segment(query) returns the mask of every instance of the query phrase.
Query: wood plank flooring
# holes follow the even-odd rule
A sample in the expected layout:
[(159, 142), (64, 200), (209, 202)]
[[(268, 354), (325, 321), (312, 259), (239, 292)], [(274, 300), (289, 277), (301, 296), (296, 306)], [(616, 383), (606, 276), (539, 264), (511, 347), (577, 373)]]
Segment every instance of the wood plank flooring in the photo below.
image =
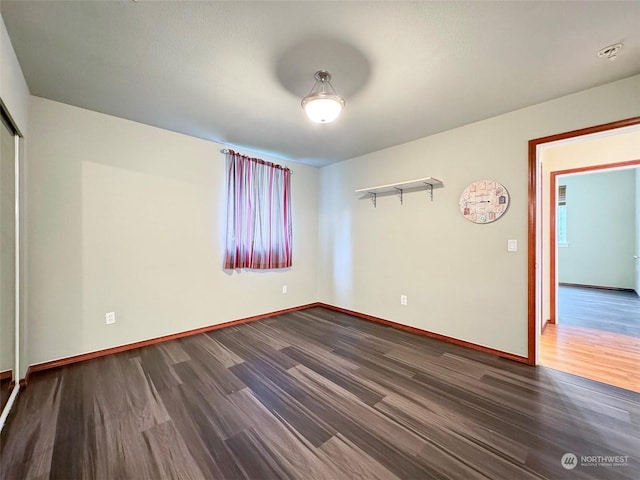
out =
[[(19, 398), (0, 439), (0, 478), (5, 479), (225, 479), (510, 479), (640, 479), (640, 395), (547, 368), (535, 368), (383, 326), (318, 307), (108, 356), (37, 374)], [(581, 456), (618, 455), (627, 458), (623, 465), (595, 466), (581, 464)], [(577, 455), (577, 467), (569, 471), (561, 465), (561, 457), (568, 452)]]
[(638, 392), (640, 392), (640, 297), (633, 293), (590, 288), (572, 287), (560, 285), (558, 294), (559, 321), (557, 325), (550, 324), (546, 326), (540, 338), (540, 363), (545, 366)]
[(540, 338), (540, 364), (552, 368), (640, 393), (640, 338), (571, 325), (555, 325), (549, 324)]
[(10, 377), (0, 379), (0, 410), (1, 412), (10, 396), (12, 388), (12, 378)]
[(640, 296), (633, 292), (559, 285), (558, 290), (558, 324), (576, 326), (640, 338)]

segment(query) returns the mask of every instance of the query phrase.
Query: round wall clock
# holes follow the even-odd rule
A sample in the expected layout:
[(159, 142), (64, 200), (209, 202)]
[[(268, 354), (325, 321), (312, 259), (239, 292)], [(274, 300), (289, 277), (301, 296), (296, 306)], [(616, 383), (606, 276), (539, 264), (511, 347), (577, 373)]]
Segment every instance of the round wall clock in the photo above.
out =
[(466, 189), (462, 192), (459, 203), (460, 211), (466, 219), (474, 223), (490, 223), (500, 218), (506, 211), (509, 205), (509, 195), (505, 187), (496, 181), (490, 180), (478, 180), (468, 185)]

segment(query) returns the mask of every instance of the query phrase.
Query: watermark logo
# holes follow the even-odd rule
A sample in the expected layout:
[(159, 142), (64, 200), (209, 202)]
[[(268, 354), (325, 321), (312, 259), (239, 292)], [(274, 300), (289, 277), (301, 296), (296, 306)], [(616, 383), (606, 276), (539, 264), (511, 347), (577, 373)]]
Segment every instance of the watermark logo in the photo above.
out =
[(577, 465), (578, 461), (576, 455), (572, 453), (565, 453), (562, 457), (561, 459), (561, 463), (562, 467), (568, 470), (574, 469)]
[(579, 457), (573, 453), (567, 452), (562, 456), (560, 461), (563, 468), (571, 470), (578, 466), (583, 467), (625, 467), (629, 465), (629, 455), (582, 455)]

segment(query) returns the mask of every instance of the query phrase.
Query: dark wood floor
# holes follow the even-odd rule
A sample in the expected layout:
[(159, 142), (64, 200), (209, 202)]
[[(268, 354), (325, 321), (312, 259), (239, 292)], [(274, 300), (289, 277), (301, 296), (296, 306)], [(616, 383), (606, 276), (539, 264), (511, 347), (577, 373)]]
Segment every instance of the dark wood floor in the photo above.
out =
[(3, 409), (10, 396), (11, 392), (12, 382), (12, 378), (10, 377), (0, 379), (0, 412)]
[(634, 292), (600, 289), (558, 285), (558, 325), (569, 325), (582, 327), (630, 336), (640, 337), (640, 297)]
[[(315, 308), (67, 366), (35, 376), (15, 407), (1, 436), (0, 467), (1, 479), (271, 479), (510, 479), (640, 479), (640, 395), (543, 367), (534, 368), (323, 309)], [(629, 455), (626, 465), (608, 467), (580, 465), (582, 455)], [(567, 471), (561, 464), (561, 457), (568, 452), (576, 454), (578, 467)]]

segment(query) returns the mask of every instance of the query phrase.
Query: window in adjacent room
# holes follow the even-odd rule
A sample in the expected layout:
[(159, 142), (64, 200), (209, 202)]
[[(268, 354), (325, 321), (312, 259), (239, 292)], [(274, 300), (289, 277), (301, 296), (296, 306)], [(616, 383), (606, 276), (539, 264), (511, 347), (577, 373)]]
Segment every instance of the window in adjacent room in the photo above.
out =
[(258, 159), (244, 156), (230, 150), (227, 154), (227, 220), (224, 268), (229, 269), (245, 268), (250, 269), (269, 269), (286, 268), (292, 266), (292, 234), (290, 186), (291, 172), (288, 168)]
[(558, 187), (557, 198), (557, 226), (556, 230), (557, 234), (557, 242), (559, 246), (568, 246), (567, 235), (567, 212), (566, 185), (561, 185)]

